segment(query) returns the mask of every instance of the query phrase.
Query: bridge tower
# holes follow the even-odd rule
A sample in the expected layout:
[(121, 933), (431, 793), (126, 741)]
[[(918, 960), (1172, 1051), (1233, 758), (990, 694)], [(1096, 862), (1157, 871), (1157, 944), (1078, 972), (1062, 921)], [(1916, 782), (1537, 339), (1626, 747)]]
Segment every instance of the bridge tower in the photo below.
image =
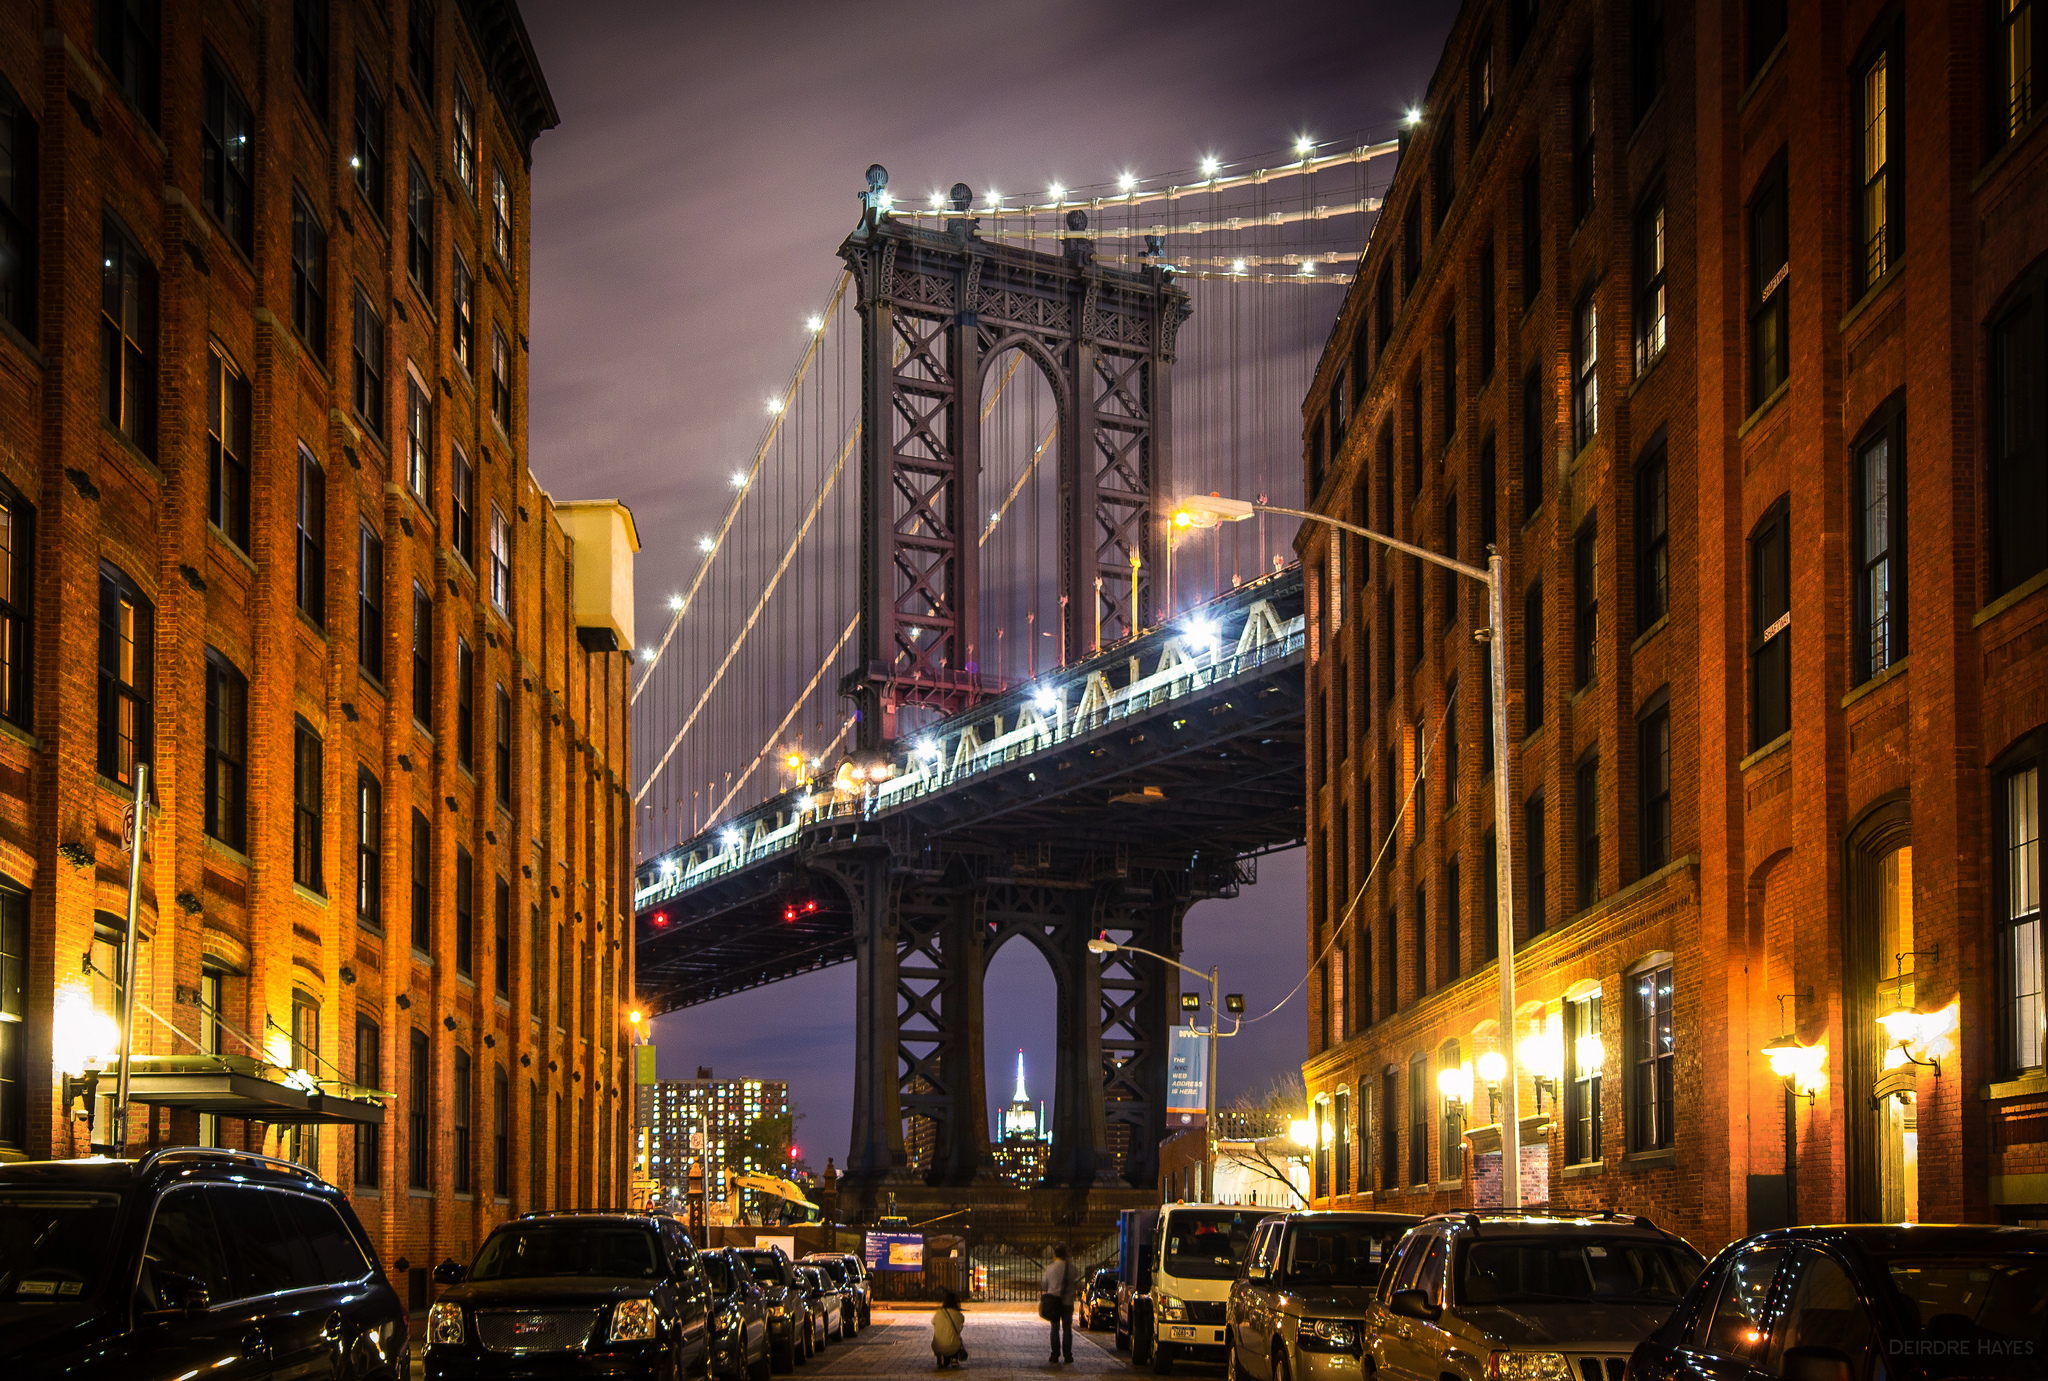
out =
[(898, 709), (919, 705), (941, 715), (965, 708), (995, 686), (980, 670), (980, 422), (989, 362), (1015, 347), (1046, 375), (1058, 407), (1059, 570), (1061, 661), (1075, 660), (1157, 621), (1151, 574), (1164, 555), (1171, 483), (1171, 380), (1177, 330), (1191, 312), (1187, 295), (1156, 265), (1130, 270), (1096, 262), (1085, 211), (1070, 211), (1059, 255), (980, 238), (969, 187), (956, 183), (946, 231), (928, 230), (888, 216), (887, 171), (871, 166), (861, 223), (839, 248), (853, 278), (862, 329), (860, 664), (841, 684), (859, 708), (858, 746), (875, 750), (896, 737)]

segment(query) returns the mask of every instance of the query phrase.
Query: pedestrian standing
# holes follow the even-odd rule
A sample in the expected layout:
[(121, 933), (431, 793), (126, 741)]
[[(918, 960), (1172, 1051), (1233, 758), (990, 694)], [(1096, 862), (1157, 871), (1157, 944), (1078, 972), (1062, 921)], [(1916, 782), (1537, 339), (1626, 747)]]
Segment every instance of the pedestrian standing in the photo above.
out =
[(947, 1290), (940, 1306), (932, 1317), (932, 1346), (939, 1370), (956, 1365), (967, 1357), (962, 1334), (964, 1315), (957, 1293)]
[(1072, 1312), (1077, 1290), (1077, 1283), (1066, 1243), (1055, 1243), (1053, 1261), (1046, 1267), (1042, 1282), (1041, 1315), (1049, 1321), (1051, 1329), (1051, 1348), (1050, 1363), (1072, 1362)]

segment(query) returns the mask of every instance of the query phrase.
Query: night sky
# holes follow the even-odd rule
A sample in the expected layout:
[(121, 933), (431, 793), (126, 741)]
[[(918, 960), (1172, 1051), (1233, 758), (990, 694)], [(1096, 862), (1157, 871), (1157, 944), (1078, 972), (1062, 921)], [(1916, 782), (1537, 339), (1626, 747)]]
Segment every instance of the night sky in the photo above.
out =
[[(1167, 177), (1211, 152), (1229, 161), (1285, 148), (1301, 133), (1348, 146), (1389, 138), (1402, 111), (1422, 98), (1456, 5), (1440, 0), (1392, 4), (1110, 6), (1062, 0), (1002, 5), (523, 3), (522, 10), (563, 121), (534, 148), (529, 463), (557, 497), (618, 498), (633, 507), (644, 546), (637, 571), (641, 636), (660, 630), (663, 600), (695, 569), (694, 534), (726, 502), (726, 473), (752, 454), (761, 430), (761, 400), (785, 383), (809, 313), (821, 308), (840, 265), (833, 251), (853, 223), (864, 168), (882, 161), (906, 200), (957, 180), (1023, 194), (1108, 181), (1124, 170)], [(723, 1076), (787, 1079), (799, 1114), (798, 1139), (811, 1166), (844, 1159), (851, 1113), (853, 967), (846, 965), (666, 1017), (655, 1024), (662, 1078), (690, 1078), (701, 1063)], [(1299, 852), (1263, 859), (1260, 886), (1190, 913), (1185, 963), (1221, 966), (1225, 989), (1244, 992), (1253, 1014), (1272, 1008), (1301, 983), (1305, 877)], [(1009, 1098), (1017, 1048), (1024, 1047), (1034, 1098), (1051, 1098), (1052, 976), (1028, 945), (1009, 945), (991, 961), (986, 1039), (991, 1103)], [(1222, 1096), (1259, 1089), (1305, 1056), (1305, 1008), (1298, 990), (1284, 1008), (1221, 1049)]]

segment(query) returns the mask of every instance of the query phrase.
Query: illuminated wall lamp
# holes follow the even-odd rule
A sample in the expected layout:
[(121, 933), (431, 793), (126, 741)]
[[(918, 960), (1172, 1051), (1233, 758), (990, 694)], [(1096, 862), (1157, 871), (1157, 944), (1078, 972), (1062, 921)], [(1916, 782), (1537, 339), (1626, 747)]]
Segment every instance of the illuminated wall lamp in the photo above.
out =
[(1312, 1145), (1316, 1132), (1315, 1123), (1308, 1118), (1296, 1118), (1289, 1122), (1289, 1138), (1294, 1144), (1306, 1147)]
[(1883, 1059), (1883, 1069), (1888, 1071), (1911, 1065), (1932, 1068), (1936, 1078), (1941, 1077), (1941, 1060), (1954, 1053), (1954, 1037), (1959, 1027), (1959, 999), (1930, 1014), (1901, 1007), (1876, 1018), (1893, 1043)]
[(1455, 1104), (1460, 1111), (1469, 1106), (1472, 1099), (1474, 1083), (1472, 1066), (1468, 1063), (1453, 1067), (1447, 1067), (1440, 1070), (1437, 1077), (1438, 1092), (1448, 1103)]
[(1811, 1046), (1803, 1046), (1792, 1035), (1785, 1035), (1765, 1045), (1763, 1050), (1773, 1074), (1786, 1080), (1789, 1088), (1796, 1095), (1811, 1100), (1827, 1083), (1826, 1063), (1827, 1049), (1824, 1043)]
[(1498, 1123), (1498, 1099), (1500, 1087), (1506, 1076), (1506, 1062), (1504, 1057), (1497, 1049), (1481, 1054), (1476, 1063), (1475, 1070), (1478, 1080), (1486, 1086), (1489, 1096), (1489, 1122)]
[(1529, 1035), (1517, 1046), (1518, 1064), (1529, 1071), (1536, 1090), (1536, 1112), (1541, 1114), (1544, 1095), (1548, 1093), (1555, 1103), (1558, 1082), (1562, 1072), (1562, 1041), (1548, 1031)]

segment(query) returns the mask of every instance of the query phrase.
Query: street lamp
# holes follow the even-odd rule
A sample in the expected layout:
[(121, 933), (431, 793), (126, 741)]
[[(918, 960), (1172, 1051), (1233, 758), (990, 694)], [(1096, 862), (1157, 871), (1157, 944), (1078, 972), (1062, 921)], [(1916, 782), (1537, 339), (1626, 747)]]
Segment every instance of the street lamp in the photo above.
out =
[[(1211, 1019), (1207, 1033), (1211, 1038), (1207, 1061), (1205, 1099), (1207, 1106), (1205, 1117), (1209, 1130), (1206, 1140), (1214, 1144), (1219, 1117), (1216, 1100), (1218, 1053), (1214, 1040), (1236, 1035), (1242, 1027), (1243, 995), (1231, 994), (1224, 997), (1222, 1009), (1218, 1005), (1219, 973), (1214, 966), (1205, 974), (1165, 955), (1135, 945), (1117, 942), (1103, 935), (1087, 941), (1088, 951), (1100, 955), (1121, 951), (1145, 955), (1161, 961), (1206, 982), (1210, 991), (1209, 1007)], [(1227, 1033), (1221, 1032), (1219, 1011), (1227, 1011), (1234, 1016), (1233, 1030)]]
[[(1173, 527), (1204, 528), (1226, 521), (1241, 521), (1262, 513), (1290, 516), (1336, 528), (1452, 571), (1486, 586), (1488, 602), (1488, 626), (1483, 635), (1490, 649), (1495, 769), (1495, 828), (1497, 857), (1499, 1021), (1502, 1032), (1512, 1032), (1515, 1008), (1514, 934), (1511, 825), (1512, 815), (1506, 674), (1507, 624), (1504, 562), (1497, 549), (1490, 548), (1485, 569), (1455, 560), (1377, 532), (1318, 513), (1213, 495), (1183, 497), (1171, 517)], [(1502, 1206), (1519, 1208), (1519, 1113), (1516, 1053), (1511, 1042), (1503, 1042), (1501, 1139), (1502, 1143)]]
[(1802, 1046), (1794, 1035), (1786, 1034), (1765, 1045), (1762, 1049), (1773, 1074), (1783, 1079), (1785, 1086), (1784, 1170), (1785, 1204), (1788, 1226), (1798, 1221), (1797, 1202), (1797, 1158), (1796, 1102), (1802, 1097), (1811, 1102), (1827, 1081), (1825, 1066), (1828, 1052), (1824, 1043), (1811, 1046)]

